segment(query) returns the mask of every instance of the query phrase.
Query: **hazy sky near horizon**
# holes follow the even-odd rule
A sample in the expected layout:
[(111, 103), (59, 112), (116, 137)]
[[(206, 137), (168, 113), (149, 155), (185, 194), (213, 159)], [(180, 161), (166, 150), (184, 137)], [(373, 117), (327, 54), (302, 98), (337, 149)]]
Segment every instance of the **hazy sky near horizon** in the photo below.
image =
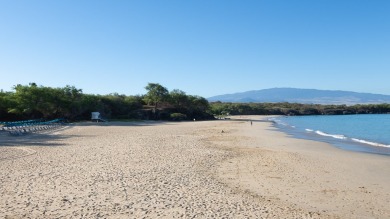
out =
[(148, 82), (159, 83), (171, 90), (180, 89), (190, 94), (208, 97), (215, 95), (278, 87), (308, 88), (390, 94), (390, 1), (386, 0), (247, 0), (240, 1), (220, 0), (168, 0), (164, 1), (150, 0), (56, 0), (0, 0), (0, 89), (11, 90), (14, 85), (34, 82), (39, 85), (57, 87), (73, 85), (87, 93), (100, 94), (116, 93), (130, 95), (143, 94)]

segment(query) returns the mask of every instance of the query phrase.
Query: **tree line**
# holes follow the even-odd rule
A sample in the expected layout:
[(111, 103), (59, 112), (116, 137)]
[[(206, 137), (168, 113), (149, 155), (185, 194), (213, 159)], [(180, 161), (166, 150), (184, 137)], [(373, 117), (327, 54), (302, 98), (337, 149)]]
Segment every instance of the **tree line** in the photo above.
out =
[(332, 105), (310, 104), (288, 103), (287, 102), (281, 103), (232, 103), (214, 102), (210, 104), (211, 109), (210, 111), (215, 115), (291, 115), (289, 116), (298, 115), (334, 115), (357, 114), (383, 114), (390, 113), (390, 104), (385, 103), (383, 104), (373, 104), (343, 105)]
[(157, 83), (148, 83), (145, 88), (147, 92), (145, 95), (126, 95), (115, 93), (104, 95), (84, 94), (82, 90), (72, 86), (68, 86), (56, 88), (44, 86), (39, 86), (33, 82), (28, 85), (17, 85), (13, 87), (13, 91), (9, 92), (0, 91), (0, 121), (13, 121), (29, 119), (45, 119), (64, 118), (72, 121), (77, 120), (87, 120), (91, 118), (91, 112), (100, 112), (103, 117), (107, 119), (127, 119), (180, 120), (195, 120), (213, 119), (216, 117), (230, 115), (332, 115), (355, 114), (367, 114), (371, 113), (378, 114), (390, 113), (390, 104), (340, 105), (303, 104), (295, 103), (232, 103), (214, 102), (210, 103), (204, 98), (199, 96), (189, 95), (183, 91), (176, 89), (169, 91), (163, 86)]
[(42, 118), (46, 119), (63, 118), (70, 120), (85, 120), (91, 118), (91, 112), (100, 112), (103, 117), (109, 119), (162, 119), (166, 120), (203, 119), (209, 119), (213, 116), (208, 113), (210, 107), (208, 102), (205, 98), (198, 96), (188, 95), (183, 91), (175, 89), (169, 92), (166, 88), (159, 84), (153, 83), (149, 83), (145, 88), (147, 92), (145, 95), (137, 95), (131, 96), (115, 93), (104, 95), (84, 94), (82, 90), (72, 86), (68, 86), (56, 88), (44, 86), (39, 86), (33, 82), (28, 85), (16, 84), (11, 92), (0, 91), (0, 121), (11, 121)]

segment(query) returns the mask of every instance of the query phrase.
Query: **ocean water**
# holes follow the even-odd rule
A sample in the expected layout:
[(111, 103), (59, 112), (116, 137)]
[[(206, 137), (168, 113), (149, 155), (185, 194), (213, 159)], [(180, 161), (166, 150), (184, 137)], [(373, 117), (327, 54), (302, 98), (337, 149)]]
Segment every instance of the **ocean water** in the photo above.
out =
[(338, 115), (304, 116), (275, 117), (268, 119), (274, 122), (275, 126), (285, 132), (295, 137), (300, 138), (326, 142), (342, 149), (377, 154), (390, 155), (390, 114), (360, 114), (358, 115)]

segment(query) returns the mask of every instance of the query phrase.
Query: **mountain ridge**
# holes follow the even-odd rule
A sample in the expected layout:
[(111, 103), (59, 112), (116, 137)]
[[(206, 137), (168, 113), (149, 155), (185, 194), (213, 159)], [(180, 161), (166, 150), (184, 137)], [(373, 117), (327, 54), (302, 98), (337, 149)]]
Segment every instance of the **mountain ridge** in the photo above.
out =
[(255, 103), (270, 102), (288, 102), (292, 103), (315, 104), (335, 104), (339, 105), (344, 104), (348, 105), (361, 104), (369, 104), (390, 103), (390, 95), (367, 93), (363, 93), (351, 91), (335, 90), (304, 89), (298, 88), (267, 88), (269, 89), (255, 90), (219, 95), (207, 98), (211, 102), (221, 101), (222, 102), (236, 102), (247, 103), (251, 102)]

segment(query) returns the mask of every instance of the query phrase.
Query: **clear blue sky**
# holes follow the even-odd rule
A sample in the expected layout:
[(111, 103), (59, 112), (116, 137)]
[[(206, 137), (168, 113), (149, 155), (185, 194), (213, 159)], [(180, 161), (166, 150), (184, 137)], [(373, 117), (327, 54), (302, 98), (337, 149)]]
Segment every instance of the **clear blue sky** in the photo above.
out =
[(117, 93), (131, 95), (146, 93), (144, 88), (148, 82), (160, 83), (169, 89), (181, 89), (189, 94), (207, 97), (222, 94), (277, 87), (309, 88), (390, 94), (390, 0), (239, 0), (235, 1), (221, 0), (165, 1), (153, 0), (46, 0), (0, 0), (0, 89), (11, 90), (14, 85), (34, 82), (40, 85), (58, 87), (73, 85), (87, 93), (100, 94)]

